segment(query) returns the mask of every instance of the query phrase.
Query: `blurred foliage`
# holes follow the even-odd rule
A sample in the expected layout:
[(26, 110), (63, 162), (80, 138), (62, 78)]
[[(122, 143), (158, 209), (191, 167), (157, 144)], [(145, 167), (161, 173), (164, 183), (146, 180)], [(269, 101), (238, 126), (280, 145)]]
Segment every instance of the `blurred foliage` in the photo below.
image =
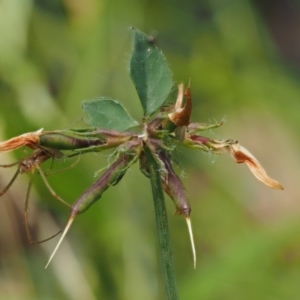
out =
[[(192, 218), (198, 256), (198, 268), (193, 270), (192, 256), (184, 218), (172, 216), (174, 208), (171, 201), (167, 202), (179, 289), (182, 299), (298, 299), (300, 274), (300, 237), (298, 172), (300, 165), (297, 153), (299, 145), (300, 72), (299, 45), (299, 27), (295, 17), (299, 19), (300, 7), (296, 1), (204, 0), (144, 1), (66, 0), (1, 0), (0, 5), (0, 134), (2, 140), (22, 133), (39, 129), (61, 129), (84, 124), (81, 102), (100, 96), (107, 96), (120, 101), (137, 121), (141, 119), (142, 110), (128, 72), (132, 41), (130, 26), (134, 26), (154, 36), (170, 64), (176, 83), (187, 82), (191, 78), (194, 103), (193, 121), (207, 122), (226, 118), (227, 122), (221, 128), (207, 133), (212, 137), (237, 139), (257, 157), (271, 176), (280, 181), (286, 187), (284, 192), (273, 191), (254, 179), (245, 166), (236, 165), (228, 156), (217, 157), (190, 150), (179, 149), (178, 154), (182, 163), (177, 171), (183, 175), (193, 209)], [(0, 220), (0, 299), (164, 299), (150, 184), (134, 167), (119, 185), (107, 191), (96, 206), (76, 220), (70, 233), (49, 268), (45, 271), (44, 266), (57, 239), (35, 246), (28, 245), (22, 217), (28, 176), (22, 175), (1, 200)], [(42, 239), (63, 228), (68, 218), (68, 209), (53, 199), (37, 175), (29, 209), (33, 237)], [(50, 182), (57, 193), (69, 202), (73, 202), (94, 180), (94, 173), (106, 165), (110, 153), (84, 155), (75, 167), (49, 177)], [(12, 162), (29, 154), (24, 149), (10, 154), (1, 154), (1, 164)], [(7, 184), (15, 169), (1, 169), (0, 188)], [(64, 168), (65, 162), (50, 163), (44, 168), (50, 172)]]

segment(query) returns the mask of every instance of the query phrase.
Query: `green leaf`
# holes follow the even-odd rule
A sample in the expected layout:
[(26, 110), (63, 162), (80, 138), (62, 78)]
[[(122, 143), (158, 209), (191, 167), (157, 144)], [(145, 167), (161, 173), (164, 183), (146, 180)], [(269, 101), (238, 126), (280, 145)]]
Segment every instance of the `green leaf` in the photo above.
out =
[(145, 116), (148, 117), (155, 113), (165, 102), (173, 86), (172, 74), (165, 57), (153, 42), (149, 40), (145, 34), (134, 28), (134, 44), (133, 51), (130, 62), (130, 76), (135, 86), (143, 107)]
[(114, 100), (107, 98), (102, 98), (102, 97), (91, 101), (87, 101), (83, 102), (82, 106), (83, 110), (87, 113), (89, 119), (88, 122), (92, 127), (99, 127), (113, 130), (124, 131), (129, 128), (140, 124), (130, 116), (122, 105), (118, 102)]

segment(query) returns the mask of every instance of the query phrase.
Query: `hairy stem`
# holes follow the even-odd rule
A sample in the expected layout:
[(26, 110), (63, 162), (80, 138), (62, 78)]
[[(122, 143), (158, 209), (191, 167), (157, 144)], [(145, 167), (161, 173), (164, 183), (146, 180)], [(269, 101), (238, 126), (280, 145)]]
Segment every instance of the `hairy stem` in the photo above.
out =
[(164, 276), (165, 283), (167, 294), (167, 299), (172, 300), (177, 300), (179, 299), (175, 275), (173, 260), (173, 256), (172, 252), (170, 235), (168, 226), (168, 222), (163, 190), (160, 173), (160, 167), (153, 156), (150, 150), (146, 147), (145, 151), (146, 151), (147, 160), (148, 164), (154, 202), (159, 241), (160, 248), (162, 260), (162, 265)]

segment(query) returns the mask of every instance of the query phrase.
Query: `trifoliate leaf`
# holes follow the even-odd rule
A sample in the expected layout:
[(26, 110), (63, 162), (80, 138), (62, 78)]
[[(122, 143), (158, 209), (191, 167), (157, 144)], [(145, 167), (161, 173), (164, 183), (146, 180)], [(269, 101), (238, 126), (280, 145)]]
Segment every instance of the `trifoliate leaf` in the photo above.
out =
[(82, 106), (83, 110), (87, 113), (88, 117), (88, 122), (91, 127), (100, 127), (113, 130), (124, 131), (129, 128), (140, 124), (130, 116), (122, 105), (118, 102), (114, 100), (107, 98), (99, 98), (97, 99), (83, 102)]
[(172, 88), (173, 83), (172, 80), (172, 74), (165, 57), (160, 50), (145, 34), (134, 28), (134, 42), (133, 51), (130, 62), (130, 76), (135, 86), (143, 108), (145, 116), (148, 117), (155, 113), (165, 102)]

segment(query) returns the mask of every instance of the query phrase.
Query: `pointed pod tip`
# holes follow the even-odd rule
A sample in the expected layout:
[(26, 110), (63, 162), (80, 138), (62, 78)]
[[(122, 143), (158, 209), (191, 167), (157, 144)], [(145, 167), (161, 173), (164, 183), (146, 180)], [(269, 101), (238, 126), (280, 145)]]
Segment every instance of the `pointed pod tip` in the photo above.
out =
[(71, 227), (73, 221), (74, 221), (76, 215), (71, 215), (71, 217), (70, 217), (68, 222), (65, 228), (61, 237), (58, 242), (49, 259), (45, 267), (46, 270), (52, 260), (57, 251), (63, 240), (66, 234), (70, 228), (70, 225)]
[(190, 217), (186, 217), (186, 220), (189, 234), (190, 238), (192, 251), (193, 255), (194, 267), (195, 270), (196, 268), (196, 252), (194, 240), (192, 228), (191, 221)]

